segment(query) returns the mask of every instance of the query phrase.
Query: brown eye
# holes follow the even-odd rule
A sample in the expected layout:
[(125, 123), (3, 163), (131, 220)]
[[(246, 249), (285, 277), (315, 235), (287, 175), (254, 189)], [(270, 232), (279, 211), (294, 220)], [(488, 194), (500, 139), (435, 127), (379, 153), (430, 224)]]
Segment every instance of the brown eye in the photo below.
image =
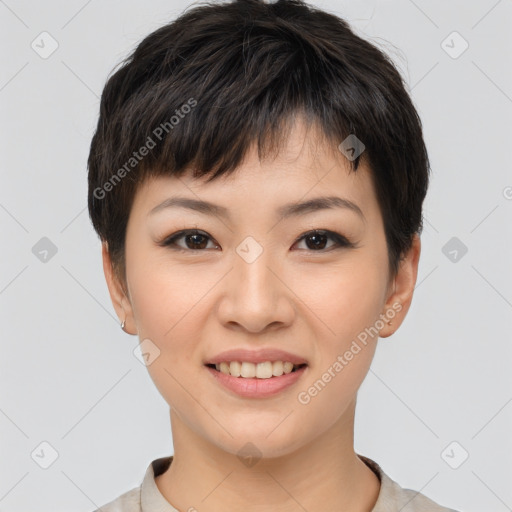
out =
[[(219, 247), (207, 233), (197, 230), (182, 230), (168, 237), (162, 242), (159, 245), (180, 251), (202, 251), (211, 248), (217, 248)], [(305, 249), (314, 252), (327, 252), (332, 249), (347, 247), (354, 247), (354, 245), (346, 238), (338, 233), (326, 230), (314, 230), (304, 234), (296, 241), (294, 245), (303, 241), (306, 245)], [(212, 242), (214, 247), (208, 247), (208, 242)], [(332, 243), (329, 246), (329, 239)], [(177, 243), (183, 241), (183, 243)]]
[(329, 239), (334, 242), (328, 249), (335, 247), (348, 247), (352, 245), (346, 238), (339, 234), (328, 230), (314, 230), (303, 235), (296, 241), (298, 242), (305, 241), (307, 250), (313, 250), (311, 251), (321, 252), (325, 249)]
[[(170, 236), (163, 241), (160, 245), (187, 251), (202, 250), (207, 248), (208, 241), (211, 240), (210, 236), (203, 232), (196, 230), (184, 230)], [(177, 243), (177, 241), (184, 239), (184, 246)]]

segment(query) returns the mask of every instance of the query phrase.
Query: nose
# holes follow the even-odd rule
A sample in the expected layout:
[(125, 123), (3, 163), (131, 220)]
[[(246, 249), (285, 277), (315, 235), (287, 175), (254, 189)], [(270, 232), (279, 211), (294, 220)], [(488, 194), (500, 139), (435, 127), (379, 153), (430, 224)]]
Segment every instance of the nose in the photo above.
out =
[(293, 321), (295, 310), (293, 303), (293, 293), (286, 283), (282, 276), (282, 272), (274, 257), (273, 262), (270, 252), (264, 250), (254, 261), (246, 260), (236, 252), (233, 259), (233, 268), (225, 277), (223, 281), (224, 286), (218, 307), (219, 320), (226, 326), (230, 328), (236, 328), (252, 333), (259, 333), (284, 327), (290, 325)]

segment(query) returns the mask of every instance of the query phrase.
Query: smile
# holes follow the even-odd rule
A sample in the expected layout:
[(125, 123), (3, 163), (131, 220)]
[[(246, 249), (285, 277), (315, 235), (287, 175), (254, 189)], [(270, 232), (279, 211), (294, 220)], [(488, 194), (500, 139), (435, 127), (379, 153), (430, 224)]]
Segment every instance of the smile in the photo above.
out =
[[(255, 364), (246, 362), (238, 362), (234, 361), (229, 363), (207, 364), (204, 366), (213, 378), (215, 383), (220, 385), (222, 389), (239, 397), (248, 398), (268, 398), (277, 395), (297, 382), (308, 371), (308, 364), (303, 364), (295, 365), (279, 361), (271, 362), (269, 361)], [(274, 369), (274, 364), (279, 375), (273, 375)], [(231, 375), (232, 364), (235, 375)], [(273, 374), (269, 376), (270, 367)], [(257, 375), (263, 375), (261, 378)], [(240, 375), (234, 376), (239, 373)]]
[(307, 365), (304, 364), (299, 364), (295, 365), (291, 362), (287, 361), (269, 361), (258, 363), (232, 361), (230, 362), (223, 362), (215, 364), (209, 364), (208, 366), (215, 369), (221, 373), (235, 377), (266, 379), (274, 377), (279, 377), (285, 374), (291, 373)]

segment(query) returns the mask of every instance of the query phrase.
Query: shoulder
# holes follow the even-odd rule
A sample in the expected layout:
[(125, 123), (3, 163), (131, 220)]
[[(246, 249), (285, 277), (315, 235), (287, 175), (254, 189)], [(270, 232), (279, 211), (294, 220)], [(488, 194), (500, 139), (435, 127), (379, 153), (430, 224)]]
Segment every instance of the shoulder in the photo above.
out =
[(155, 482), (155, 477), (165, 471), (172, 461), (173, 456), (166, 456), (152, 461), (147, 467), (144, 477), (140, 486), (133, 488), (92, 512), (142, 512), (142, 510), (167, 510), (174, 512), (176, 511), (166, 502), (164, 497), (160, 493)]
[(402, 488), (399, 484), (389, 477), (377, 463), (370, 458), (358, 455), (376, 474), (380, 480), (381, 484), (380, 492), (376, 503), (371, 512), (456, 512), (455, 510), (442, 506), (421, 493), (410, 489)]
[(140, 501), (141, 490), (140, 486), (128, 491), (97, 509), (92, 512), (142, 512)]
[(389, 505), (398, 508), (389, 508), (389, 510), (399, 510), (402, 512), (458, 512), (452, 509), (444, 507), (421, 493), (410, 489), (403, 488), (393, 481), (393, 492), (386, 501), (384, 498), (384, 503), (389, 503)]

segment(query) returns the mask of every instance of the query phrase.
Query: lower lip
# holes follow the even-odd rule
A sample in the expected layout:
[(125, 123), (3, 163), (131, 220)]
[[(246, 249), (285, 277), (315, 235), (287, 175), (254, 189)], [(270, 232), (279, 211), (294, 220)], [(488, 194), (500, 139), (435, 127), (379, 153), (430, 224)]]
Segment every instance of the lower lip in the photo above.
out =
[(207, 366), (206, 368), (215, 378), (215, 379), (229, 390), (242, 397), (257, 398), (265, 398), (273, 396), (291, 386), (301, 378), (308, 366), (305, 366), (293, 372), (277, 377), (273, 377), (265, 379), (253, 378), (234, 377), (223, 373), (213, 368)]

